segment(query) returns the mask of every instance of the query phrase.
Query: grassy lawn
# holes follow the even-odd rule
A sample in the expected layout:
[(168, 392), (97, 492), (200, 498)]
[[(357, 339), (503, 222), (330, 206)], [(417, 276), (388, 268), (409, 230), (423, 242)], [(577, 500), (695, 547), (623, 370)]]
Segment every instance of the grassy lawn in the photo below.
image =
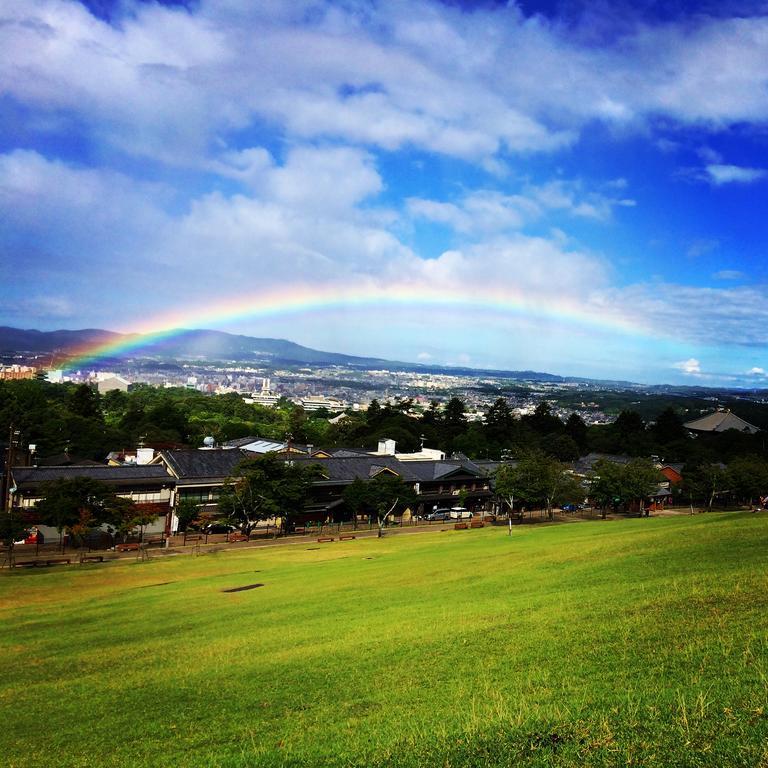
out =
[[(621, 766), (768, 766), (768, 516), (732, 513), (518, 528), (511, 537), (501, 528), (251, 550), (12, 573), (0, 577), (0, 754), (7, 766)], [(256, 583), (263, 587), (229, 594), (222, 590)]]

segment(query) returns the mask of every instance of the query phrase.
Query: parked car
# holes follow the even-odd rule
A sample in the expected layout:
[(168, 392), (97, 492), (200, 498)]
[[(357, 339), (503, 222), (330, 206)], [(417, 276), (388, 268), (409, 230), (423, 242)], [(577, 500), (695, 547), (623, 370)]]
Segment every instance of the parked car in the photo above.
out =
[(204, 533), (209, 534), (227, 534), (232, 533), (238, 530), (235, 526), (229, 524), (219, 523), (210, 524), (204, 528)]
[(450, 510), (450, 519), (462, 520), (465, 519), (470, 519), (473, 517), (473, 513), (466, 508), (462, 507), (452, 507)]
[(434, 510), (430, 513), (426, 515), (426, 520), (431, 521), (442, 521), (450, 519), (450, 514), (451, 510), (447, 508), (439, 508)]

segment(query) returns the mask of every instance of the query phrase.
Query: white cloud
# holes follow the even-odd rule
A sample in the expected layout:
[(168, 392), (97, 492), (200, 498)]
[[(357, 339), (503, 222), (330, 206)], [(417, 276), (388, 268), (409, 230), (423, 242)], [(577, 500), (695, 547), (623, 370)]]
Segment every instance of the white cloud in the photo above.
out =
[(752, 376), (765, 376), (766, 374), (765, 370), (760, 367), (754, 367), (747, 371), (747, 375)]
[[(717, 129), (738, 122), (768, 121), (768, 18), (708, 18), (655, 24), (635, 23), (616, 42), (597, 47), (585, 43), (565, 26), (539, 17), (526, 20), (515, 6), (479, 8), (469, 12), (428, 2), (341, 6), (333, 2), (293, 3), (288, 13), (278, 4), (204, 1), (190, 9), (150, 4), (130, 4), (114, 26), (93, 17), (81, 4), (56, 0), (6, 0), (0, 35), (0, 90), (23, 103), (65, 120), (73, 116), (101, 141), (131, 153), (152, 155), (170, 162), (196, 164), (219, 139), (265, 120), (298, 139), (331, 138), (393, 150), (407, 145), (487, 163), (498, 151), (551, 151), (575, 140), (581, 127), (593, 120), (628, 126), (660, 115), (682, 123), (696, 123)], [(708, 167), (714, 183), (754, 180), (757, 170), (712, 164)]]
[(727, 269), (725, 270), (721, 270), (713, 274), (713, 277), (718, 280), (729, 281), (741, 280), (746, 277), (744, 273), (738, 270), (731, 270)]
[(699, 345), (733, 347), (757, 347), (768, 345), (768, 307), (765, 302), (765, 289), (758, 285), (711, 288), (659, 282), (649, 282), (601, 290), (597, 293), (599, 306), (617, 308), (626, 321), (637, 325), (651, 336), (678, 340)]
[(688, 375), (695, 376), (700, 376), (702, 372), (699, 360), (695, 358), (691, 358), (687, 360), (675, 363), (673, 367)]
[[(11, 238), (21, 238), (27, 247), (47, 251), (45, 262), (39, 268), (55, 271), (61, 268), (70, 272), (80, 267), (86, 269), (96, 260), (110, 253), (117, 253), (129, 245), (133, 248), (146, 245), (149, 235), (153, 237), (166, 226), (168, 219), (162, 208), (174, 199), (173, 191), (163, 184), (140, 182), (115, 171), (73, 167), (57, 160), (48, 160), (37, 152), (19, 150), (0, 156), (0, 209), (10, 213), (0, 219), (0, 232)], [(33, 265), (25, 264), (25, 272), (29, 272)]]
[(686, 255), (690, 258), (698, 258), (716, 250), (719, 248), (720, 244), (719, 240), (712, 238), (701, 238), (692, 242), (686, 251)]
[(768, 170), (763, 169), (723, 164), (711, 164), (706, 167), (707, 179), (716, 186), (733, 183), (739, 183), (743, 184), (750, 183), (763, 179), (768, 173)]
[[(620, 287), (608, 259), (579, 247), (557, 230), (547, 237), (527, 235), (515, 230), (517, 216), (524, 219), (536, 205), (555, 204), (557, 195), (527, 196), (513, 206), (505, 199), (475, 197), (471, 205), (443, 204), (446, 221), (471, 233), (471, 241), (434, 259), (422, 260), (398, 236), (404, 225), (390, 210), (374, 205), (382, 182), (372, 159), (365, 152), (294, 147), (281, 165), (262, 152), (245, 153), (241, 165), (229, 158), (231, 168), (260, 168), (248, 194), (202, 193), (181, 211), (166, 187), (133, 180), (113, 171), (76, 168), (24, 150), (0, 156), (0, 205), (14, 215), (0, 219), (0, 269), (5, 285), (13, 285), (15, 295), (56, 297), (52, 304), (26, 303), (29, 324), (77, 309), (77, 316), (95, 323), (120, 314), (123, 328), (150, 306), (201, 303), (237, 293), (258, 295), (274, 288), (296, 284), (340, 287), (373, 286), (384, 295), (395, 286), (409, 285), (412, 291), (475, 298), (481, 308), (488, 293), (510, 297), (509, 315), (529, 313), (537, 322), (552, 321), (565, 334), (579, 333), (583, 323), (592, 322), (607, 333), (633, 328), (648, 338), (698, 345), (750, 348), (768, 345), (768, 312), (763, 285), (708, 288), (650, 281)], [(320, 188), (333, 202), (301, 191), (316, 173), (325, 179)], [(482, 227), (467, 223), (470, 209), (476, 218), (488, 217)], [(490, 307), (501, 318), (506, 311), (502, 305)], [(11, 297), (6, 291), (5, 306), (11, 314)], [(171, 284), (178, 298), (168, 295)]]
[(579, 182), (558, 180), (539, 185), (523, 185), (517, 194), (506, 194), (491, 190), (476, 190), (466, 194), (455, 202), (450, 202), (411, 198), (407, 200), (407, 208), (412, 215), (449, 225), (460, 233), (491, 233), (521, 228), (527, 223), (538, 220), (552, 212), (564, 212), (573, 217), (604, 221), (609, 220), (615, 207), (631, 207), (636, 204), (633, 200), (612, 198), (597, 192), (585, 191)]

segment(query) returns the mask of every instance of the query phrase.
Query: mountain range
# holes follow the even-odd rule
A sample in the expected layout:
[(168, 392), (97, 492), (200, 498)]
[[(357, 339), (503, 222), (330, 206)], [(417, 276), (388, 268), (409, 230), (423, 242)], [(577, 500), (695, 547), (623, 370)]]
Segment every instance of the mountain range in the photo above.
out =
[[(43, 361), (44, 365), (59, 367), (79, 354), (79, 350), (105, 345), (115, 347), (112, 351), (98, 357), (103, 365), (131, 360), (166, 362), (183, 360), (254, 363), (272, 365), (287, 365), (344, 366), (363, 369), (374, 367), (429, 373), (450, 373), (458, 375), (490, 373), (513, 379), (547, 381), (565, 381), (563, 377), (547, 373), (532, 371), (482, 371), (465, 367), (459, 368), (403, 362), (316, 350), (285, 339), (262, 338), (204, 329), (193, 329), (181, 331), (168, 338), (160, 340), (135, 334), (123, 334), (101, 329), (43, 331), (0, 326), (0, 351), (1, 355), (50, 356), (50, 361)], [(131, 349), (122, 352), (119, 347), (130, 344)]]

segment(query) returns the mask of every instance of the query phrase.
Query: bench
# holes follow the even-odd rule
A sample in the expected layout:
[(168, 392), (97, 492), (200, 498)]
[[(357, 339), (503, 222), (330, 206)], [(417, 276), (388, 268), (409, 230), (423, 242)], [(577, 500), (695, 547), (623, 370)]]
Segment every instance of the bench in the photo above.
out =
[(80, 561), (81, 563), (92, 562), (104, 562), (104, 556), (100, 555), (88, 555), (82, 557)]
[(294, 529), (294, 533), (298, 534), (302, 534), (306, 533), (306, 528), (301, 526), (296, 526)]
[(335, 538), (331, 537), (319, 537), (317, 540), (318, 543), (322, 543), (333, 542)]
[(472, 521), (470, 524), (470, 528), (483, 528), (485, 524), (483, 521)]
[(140, 543), (136, 542), (132, 542), (130, 543), (123, 543), (115, 545), (115, 552), (138, 551), (140, 548)]
[(467, 523), (455, 523), (454, 528), (454, 530), (464, 530), (468, 529), (468, 527)]
[(13, 564), (17, 567), (36, 567), (49, 566), (57, 564), (71, 564), (71, 558), (57, 558), (55, 559), (50, 559), (45, 561), (41, 560), (21, 561), (17, 561)]
[(230, 535), (229, 540), (231, 542), (245, 542), (249, 541), (249, 536), (242, 533), (235, 533)]
[(356, 536), (353, 534), (343, 534), (339, 536), (339, 541), (355, 540)]

